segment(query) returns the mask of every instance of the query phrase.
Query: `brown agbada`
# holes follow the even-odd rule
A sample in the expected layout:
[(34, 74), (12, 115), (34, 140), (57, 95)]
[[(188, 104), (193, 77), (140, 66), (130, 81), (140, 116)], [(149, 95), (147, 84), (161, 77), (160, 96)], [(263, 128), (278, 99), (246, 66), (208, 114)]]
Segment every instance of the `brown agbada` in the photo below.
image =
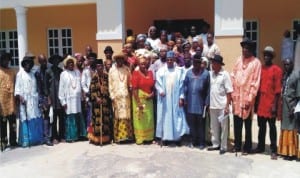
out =
[(4, 117), (14, 114), (15, 114), (15, 101), (14, 96), (15, 78), (16, 74), (14, 70), (10, 69), (6, 69), (2, 67), (0, 67), (0, 115)]

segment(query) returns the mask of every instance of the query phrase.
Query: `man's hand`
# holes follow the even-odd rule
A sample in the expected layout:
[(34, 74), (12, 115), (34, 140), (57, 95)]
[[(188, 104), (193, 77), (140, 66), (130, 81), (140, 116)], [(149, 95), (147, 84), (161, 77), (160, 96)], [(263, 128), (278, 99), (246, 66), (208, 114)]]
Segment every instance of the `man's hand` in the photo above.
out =
[(102, 104), (102, 102), (101, 98), (97, 97), (96, 100), (97, 104), (100, 104), (98, 105)]
[(66, 111), (67, 109), (67, 104), (63, 105), (63, 107)]
[(179, 102), (179, 107), (183, 107), (184, 105), (184, 99), (180, 99)]
[(19, 96), (20, 102), (22, 104), (26, 104), (26, 103), (25, 99), (21, 96)]
[(148, 95), (146, 99), (152, 99), (154, 95), (154, 92), (153, 92), (149, 95)]

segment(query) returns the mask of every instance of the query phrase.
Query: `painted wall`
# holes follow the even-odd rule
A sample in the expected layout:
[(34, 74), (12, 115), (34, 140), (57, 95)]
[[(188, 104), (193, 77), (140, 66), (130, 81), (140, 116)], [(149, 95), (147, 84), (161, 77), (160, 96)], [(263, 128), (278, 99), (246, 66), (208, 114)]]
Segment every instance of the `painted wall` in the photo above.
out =
[(216, 44), (220, 47), (221, 51), (221, 56), (222, 54), (225, 65), (224, 68), (228, 71), (232, 71), (234, 65), (238, 57), (241, 56), (242, 49), (241, 48), (240, 43), (242, 39), (242, 37), (240, 36), (224, 36), (215, 38), (216, 42)]
[(3, 30), (15, 30), (17, 29), (16, 25), (17, 27), (16, 20), (16, 15), (14, 10), (12, 9), (2, 9), (4, 10), (0, 10), (0, 29)]
[(146, 33), (150, 25), (152, 25), (154, 20), (191, 19), (203, 19), (211, 25), (211, 29), (213, 29), (214, 19), (214, 0), (191, 0), (185, 1), (163, 0), (153, 0), (149, 1), (133, 0), (125, 0), (125, 27), (133, 29), (134, 34), (142, 33)]
[[(73, 39), (73, 52), (84, 52), (85, 47), (87, 44), (91, 45), (94, 49), (94, 51), (97, 51), (96, 33), (97, 32), (96, 17), (96, 4), (85, 4), (83, 5), (62, 6), (58, 6), (38, 7), (28, 8), (27, 13), (27, 21), (28, 43), (28, 48), (32, 53), (36, 54), (44, 53), (48, 56), (47, 41), (47, 29), (50, 28), (65, 28), (63, 27), (71, 28), (73, 33), (72, 35)], [(12, 8), (8, 10), (0, 10), (0, 29), (16, 29), (16, 21), (15, 12)], [(9, 21), (6, 19), (11, 19)]]
[(280, 58), (280, 51), (281, 47), (280, 47), (283, 36), (284, 30), (288, 29), (292, 29), (292, 21), (295, 19), (300, 19), (299, 0), (274, 1), (268, 0), (263, 1), (261, 0), (244, 0), (244, 19), (254, 19), (259, 21), (259, 52), (260, 52), (259, 56), (261, 59), (261, 52), (267, 44), (273, 46), (277, 54), (277, 56), (274, 62), (281, 65)]

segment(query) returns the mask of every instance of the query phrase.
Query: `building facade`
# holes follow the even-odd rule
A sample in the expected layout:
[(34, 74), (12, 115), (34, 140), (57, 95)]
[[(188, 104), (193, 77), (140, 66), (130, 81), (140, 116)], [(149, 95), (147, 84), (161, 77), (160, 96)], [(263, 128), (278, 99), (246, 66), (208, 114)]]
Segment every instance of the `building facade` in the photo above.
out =
[(280, 47), (284, 31), (289, 29), (292, 33), (292, 38), (296, 39), (294, 32), (295, 24), (300, 23), (300, 13), (297, 7), (298, 0), (275, 1), (267, 0), (263, 1), (257, 0), (192, 0), (180, 1), (166, 0), (162, 1), (156, 0), (149, 1), (131, 0), (59, 0), (55, 1), (49, 0), (8, 0), (0, 0), (0, 50), (9, 52), (13, 54), (13, 60), (10, 66), (19, 68), (20, 62), (26, 51), (30, 51), (35, 54), (45, 54), (48, 56), (57, 53), (61, 55), (69, 53), (84, 52), (85, 45), (91, 45), (99, 57), (103, 57), (103, 50), (106, 45), (111, 45), (116, 52), (120, 51), (124, 42), (126, 29), (132, 29), (134, 34), (143, 33), (147, 33), (149, 26), (154, 24), (159, 21), (166, 21), (166, 23), (178, 20), (203, 20), (209, 23), (216, 37), (216, 42), (220, 47), (225, 60), (227, 70), (231, 70), (234, 61), (241, 53), (241, 49), (239, 43), (244, 35), (256, 41), (257, 45), (257, 53), (259, 57), (262, 50), (267, 44), (273, 46), (278, 54), (275, 63), (280, 64)]

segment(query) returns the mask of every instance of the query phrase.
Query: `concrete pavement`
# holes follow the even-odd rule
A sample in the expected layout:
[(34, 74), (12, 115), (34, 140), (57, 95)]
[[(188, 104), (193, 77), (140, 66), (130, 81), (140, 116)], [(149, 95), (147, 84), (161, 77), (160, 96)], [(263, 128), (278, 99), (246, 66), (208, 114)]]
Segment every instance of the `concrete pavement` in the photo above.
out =
[[(194, 148), (192, 149), (186, 146), (176, 147), (161, 147), (155, 144), (149, 145), (141, 145), (129, 144), (121, 145), (111, 144), (100, 147), (92, 145), (87, 142), (61, 143), (52, 147), (48, 147), (44, 145), (36, 146), (29, 148), (18, 148), (0, 153), (0, 178), (13, 178), (17, 177), (26, 178), (67, 178), (71, 177), (90, 178), (106, 177), (115, 178), (139, 177), (144, 178), (181, 177), (214, 178), (261, 178), (300, 178), (300, 162), (292, 161), (286, 161), (281, 158), (275, 161), (270, 159), (269, 150), (267, 146), (266, 150), (266, 154), (261, 154), (242, 156), (240, 154), (236, 157), (234, 153), (227, 153), (221, 156), (218, 151), (211, 151), (201, 150)], [(257, 141), (258, 130), (256, 118), (254, 116), (252, 125), (253, 149)], [(231, 118), (230, 129), (230, 137), (233, 138), (233, 123)], [(277, 122), (278, 138), (280, 133), (280, 122)], [(269, 137), (267, 131), (266, 140), (266, 144), (269, 144)]]
[(149, 145), (137, 145), (133, 144), (119, 145), (113, 144), (102, 146), (96, 146), (92, 145), (87, 142), (78, 142), (74, 143), (63, 143), (50, 147), (44, 145), (27, 148), (18, 148), (0, 153), (0, 174), (2, 178), (6, 178), (19, 177), (23, 178), (27, 177), (34, 178), (65, 178), (74, 177), (87, 178), (91, 177), (95, 178), (100, 177), (122, 178), (133, 177), (159, 178), (164, 177), (180, 177), (229, 178), (244, 178), (248, 177), (255, 178), (261, 177), (266, 178), (280, 178), (285, 177), (289, 178), (300, 177), (300, 163), (295, 161), (285, 161), (280, 158), (275, 161), (270, 159), (270, 155), (260, 155), (262, 154), (242, 156), (240, 154), (236, 157), (234, 153), (227, 153), (224, 155), (219, 155), (218, 151), (212, 151), (200, 150), (196, 148), (190, 148), (186, 146), (176, 147), (161, 147), (155, 144)]

